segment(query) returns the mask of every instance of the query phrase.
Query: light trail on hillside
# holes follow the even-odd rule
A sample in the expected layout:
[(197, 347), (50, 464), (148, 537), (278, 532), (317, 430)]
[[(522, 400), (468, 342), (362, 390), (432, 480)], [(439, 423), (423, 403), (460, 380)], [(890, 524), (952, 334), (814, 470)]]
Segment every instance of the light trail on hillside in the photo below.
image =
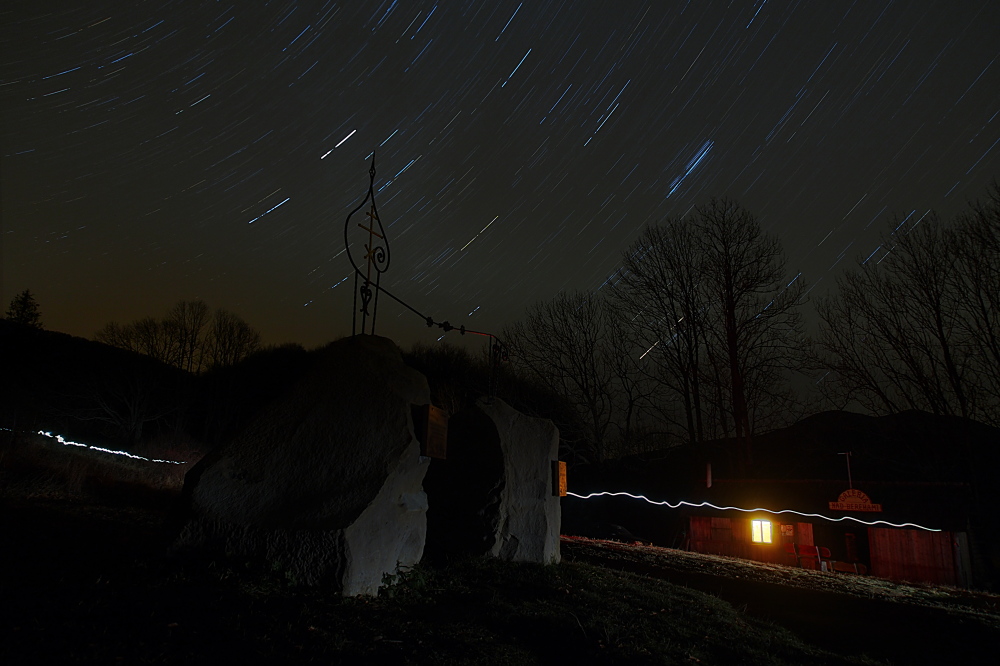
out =
[(59, 443), (68, 446), (72, 446), (105, 453), (126, 457), (137, 460), (159, 463), (179, 465), (186, 464), (186, 461), (179, 461), (160, 459), (152, 459), (134, 454), (123, 450), (113, 450), (105, 448), (67, 440), (60, 435), (55, 435), (50, 432), (39, 430), (36, 434), (50, 438), (55, 440)]

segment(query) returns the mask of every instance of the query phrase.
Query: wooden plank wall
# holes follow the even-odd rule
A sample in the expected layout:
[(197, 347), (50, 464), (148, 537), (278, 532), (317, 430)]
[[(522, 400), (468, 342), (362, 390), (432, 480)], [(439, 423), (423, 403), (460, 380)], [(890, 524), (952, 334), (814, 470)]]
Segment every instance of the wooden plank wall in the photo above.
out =
[[(894, 580), (953, 585), (963, 585), (964, 581), (955, 558), (956, 548), (956, 535), (950, 532), (930, 532), (919, 530), (869, 527), (868, 531), (870, 558), (870, 574)], [(791, 539), (780, 537), (780, 522), (774, 521), (775, 543), (767, 545), (751, 543), (750, 519), (722, 517), (692, 516), (689, 523), (689, 549), (696, 552), (723, 555), (764, 562), (794, 563), (783, 549), (783, 541), (792, 541), (801, 545), (814, 545), (813, 531), (811, 523), (795, 523), (795, 533)]]
[[(750, 519), (721, 517), (691, 516), (689, 523), (689, 549), (695, 552), (722, 555), (764, 562), (771, 562), (785, 564), (789, 564), (789, 556), (783, 550), (778, 521), (773, 523), (773, 532), (774, 544), (756, 544), (751, 541), (751, 532)], [(811, 541), (811, 525), (809, 525), (809, 536)]]
[(956, 585), (961, 583), (954, 558), (953, 534), (949, 532), (928, 532), (921, 530), (868, 527), (872, 575), (899, 581), (925, 582), (939, 584)]

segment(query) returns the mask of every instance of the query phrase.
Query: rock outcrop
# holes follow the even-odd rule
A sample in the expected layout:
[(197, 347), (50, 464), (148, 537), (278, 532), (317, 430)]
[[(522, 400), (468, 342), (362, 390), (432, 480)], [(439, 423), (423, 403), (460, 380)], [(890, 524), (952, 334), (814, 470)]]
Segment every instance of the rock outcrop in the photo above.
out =
[(314, 368), (225, 445), (208, 455), (186, 476), (185, 491), (192, 515), (176, 544), (179, 549), (215, 550), (252, 557), (261, 557), (302, 584), (329, 584), (345, 595), (374, 594), (385, 577), (421, 560), (425, 541), (427, 499), (421, 487), (429, 459), (422, 458), (411, 420), (411, 405), (429, 403), (429, 391), (425, 377), (403, 364), (400, 352), (390, 340), (372, 336), (359, 336), (335, 342), (319, 352)]
[(550, 420), (527, 417), (498, 399), (491, 402), (481, 398), (475, 405), (454, 415), (449, 422), (447, 459), (433, 461), (425, 482), (430, 504), (428, 515), (428, 554), (438, 557), (488, 555), (507, 560), (549, 564), (559, 562), (560, 499), (553, 494), (551, 466), (558, 456), (559, 432)]

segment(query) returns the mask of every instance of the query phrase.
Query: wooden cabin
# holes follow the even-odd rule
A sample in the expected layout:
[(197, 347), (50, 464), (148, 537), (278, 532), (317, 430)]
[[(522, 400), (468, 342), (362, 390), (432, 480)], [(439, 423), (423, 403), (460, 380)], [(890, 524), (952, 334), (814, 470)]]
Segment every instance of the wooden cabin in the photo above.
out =
[(686, 548), (692, 551), (840, 572), (863, 573), (894, 580), (968, 587), (971, 583), (971, 557), (966, 529), (969, 490), (965, 484), (870, 483), (863, 489), (840, 487), (844, 484), (831, 481), (718, 481), (704, 492), (704, 500), (718, 507), (738, 507), (745, 510), (760, 507), (767, 510), (745, 511), (707, 506), (686, 510)]
[(683, 505), (677, 510), (621, 497), (589, 502), (576, 512), (618, 526), (657, 544), (760, 561), (854, 571), (892, 579), (995, 589), (1000, 579), (1000, 530), (992, 507), (1000, 505), (1000, 486), (993, 477), (1000, 464), (1000, 429), (965, 419), (913, 411), (878, 417), (841, 411), (814, 414), (789, 427), (757, 435), (750, 450), (733, 438), (676, 446), (624, 458), (587, 477), (578, 472), (579, 485), (589, 492), (616, 490)]

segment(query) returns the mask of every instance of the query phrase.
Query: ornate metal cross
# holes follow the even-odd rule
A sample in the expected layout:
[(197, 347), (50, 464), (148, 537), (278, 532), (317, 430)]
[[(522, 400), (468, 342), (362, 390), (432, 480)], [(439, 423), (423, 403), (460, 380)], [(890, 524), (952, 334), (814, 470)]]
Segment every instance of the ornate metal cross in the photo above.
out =
[[(364, 200), (353, 210), (349, 213), (345, 222), (344, 239), (348, 257), (355, 271), (354, 288), (354, 303), (352, 321), (352, 336), (357, 334), (357, 314), (361, 314), (361, 333), (375, 334), (375, 327), (381, 274), (387, 271), (390, 259), (389, 246), (385, 230), (380, 221), (375, 200), (374, 182), (376, 173), (375, 164), (375, 157), (373, 152), (371, 166), (369, 170), (370, 180), (368, 192)], [(366, 270), (362, 272), (352, 252), (349, 234), (354, 228), (351, 224), (351, 218), (368, 203), (370, 209), (364, 214), (369, 218), (366, 225), (362, 223), (356, 223), (356, 227), (367, 233), (367, 243), (361, 242), (365, 249), (363, 259), (366, 264)], [(359, 294), (362, 302), (360, 310), (357, 303)], [(372, 318), (369, 329), (368, 317)], [(363, 281), (359, 286), (359, 277)]]

